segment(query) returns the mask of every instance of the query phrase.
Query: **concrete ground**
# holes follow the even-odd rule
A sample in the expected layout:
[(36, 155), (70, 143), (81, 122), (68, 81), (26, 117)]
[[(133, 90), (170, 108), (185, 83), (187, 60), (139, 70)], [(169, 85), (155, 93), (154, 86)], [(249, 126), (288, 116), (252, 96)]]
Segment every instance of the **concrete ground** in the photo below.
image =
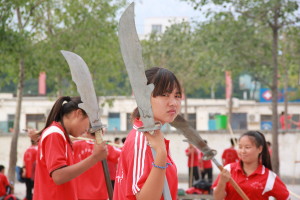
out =
[[(25, 183), (16, 183), (15, 186), (15, 195), (21, 200), (23, 200), (25, 197), (26, 188)], [(287, 185), (288, 188), (291, 192), (291, 200), (300, 200), (300, 185)], [(178, 189), (179, 188), (185, 189), (184, 190), (188, 188), (188, 184), (180, 181)], [(293, 195), (294, 194), (296, 195)]]

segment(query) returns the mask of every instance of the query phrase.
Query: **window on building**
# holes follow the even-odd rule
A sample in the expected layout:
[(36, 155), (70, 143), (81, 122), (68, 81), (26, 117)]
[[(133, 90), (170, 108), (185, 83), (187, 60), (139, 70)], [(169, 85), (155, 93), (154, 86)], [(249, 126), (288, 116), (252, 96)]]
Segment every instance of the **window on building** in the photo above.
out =
[(46, 119), (45, 120), (45, 115), (43, 114), (26, 114), (26, 128), (30, 128), (40, 130), (43, 128), (44, 128)]
[(160, 24), (153, 24), (151, 30), (152, 33), (162, 33), (162, 25)]
[(12, 134), (13, 130), (14, 124), (14, 119), (15, 115), (11, 114), (8, 114), (7, 117), (7, 121), (1, 121), (0, 124), (0, 131), (3, 132), (11, 132)]
[(272, 116), (270, 115), (261, 115), (261, 130), (271, 130), (272, 128)]
[(291, 128), (294, 129), (300, 129), (300, 115), (298, 114), (293, 114), (291, 117)]
[(14, 122), (15, 115), (13, 114), (9, 114), (8, 117), (8, 132), (13, 132)]
[(233, 130), (246, 130), (247, 128), (247, 113), (232, 113), (231, 120), (231, 125)]
[(109, 113), (108, 116), (108, 130), (111, 131), (115, 131), (120, 130), (120, 113)]
[(133, 126), (131, 118), (131, 113), (127, 113), (126, 116), (126, 130), (131, 130)]
[(196, 128), (196, 113), (191, 113), (193, 114), (188, 114), (188, 121), (190, 126), (192, 126), (195, 130)]

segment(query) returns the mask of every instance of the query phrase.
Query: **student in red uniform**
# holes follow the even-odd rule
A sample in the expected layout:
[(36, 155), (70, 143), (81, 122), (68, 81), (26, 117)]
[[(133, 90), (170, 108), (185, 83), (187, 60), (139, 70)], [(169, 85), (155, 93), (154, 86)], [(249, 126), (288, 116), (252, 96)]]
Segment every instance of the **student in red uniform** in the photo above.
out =
[(121, 152), (121, 149), (113, 146), (108, 145), (108, 156), (107, 161), (110, 177), (113, 188), (114, 188), (115, 181), (117, 168), (118, 163)]
[[(283, 130), (290, 129), (291, 127), (291, 122), (290, 124), (291, 116), (292, 115), (286, 115), (284, 111), (282, 111), (280, 116), (279, 118), (280, 128)], [(289, 123), (285, 124), (285, 115), (287, 119), (287, 122)]]
[(12, 185), (9, 183), (7, 178), (4, 173), (5, 173), (5, 167), (2, 165), (0, 165), (0, 199), (3, 199), (8, 196), (7, 191), (8, 187), (11, 192), (12, 194), (13, 192), (13, 185)]
[(80, 162), (75, 164), (73, 154), (73, 147), (69, 135), (77, 137), (88, 131), (90, 125), (88, 117), (85, 111), (78, 107), (78, 104), (82, 103), (79, 96), (71, 98), (69, 97), (65, 96), (59, 98), (55, 103), (50, 112), (46, 122), (45, 128), (41, 130), (38, 134), (41, 134), (39, 139), (37, 159), (34, 191), (33, 200), (51, 200), (56, 199), (73, 200), (78, 199), (76, 189), (74, 178), (80, 175), (101, 160), (105, 159), (107, 155), (107, 151), (105, 143), (95, 144), (92, 155)]
[(213, 185), (214, 189), (214, 199), (219, 200), (223, 199), (228, 200), (243, 200), (228, 181), (232, 177), (251, 200), (268, 200), (271, 196), (279, 200), (287, 200), (289, 197), (289, 193), (285, 185), (277, 175), (272, 170), (270, 157), (265, 138), (263, 134), (257, 131), (248, 131), (241, 136), (239, 140), (238, 153), (241, 162), (232, 163), (224, 167), (224, 170), (222, 171)]
[[(103, 169), (102, 162), (99, 161), (92, 167), (82, 174), (75, 178), (77, 188), (78, 200), (107, 200), (108, 198), (107, 185), (106, 187), (105, 177)], [(95, 135), (96, 134), (87, 132), (86, 137), (92, 139), (89, 141), (75, 141), (73, 145), (74, 149), (74, 153), (75, 163), (77, 163), (85, 159), (91, 155), (93, 150)], [(108, 145), (108, 151), (107, 162), (117, 159), (116, 154), (112, 146)]]
[[(210, 160), (204, 160), (203, 157), (204, 154), (201, 151), (200, 153), (199, 162), (199, 166), (201, 173), (201, 179), (204, 180), (205, 180), (206, 174), (207, 176), (207, 182), (211, 184), (212, 184), (213, 176), (213, 170), (212, 161)], [(207, 145), (207, 141), (205, 140), (204, 141)]]
[[(36, 163), (37, 151), (37, 142), (31, 140), (31, 146), (28, 148), (27, 149), (24, 154), (23, 159), (24, 164), (22, 177), (25, 179), (26, 189), (26, 198), (23, 200), (32, 200), (32, 192), (34, 185), (34, 176)], [(33, 129), (32, 131), (34, 131)]]
[[(238, 139), (234, 138), (234, 141), (232, 137), (230, 140), (231, 143), (231, 147), (224, 150), (223, 154), (222, 155), (222, 162), (224, 166), (230, 163), (237, 162), (239, 160), (237, 152), (235, 148), (235, 144), (236, 142), (237, 144), (237, 140)], [(234, 142), (235, 139), (235, 143)]]
[(199, 167), (198, 169), (199, 161), (199, 153), (197, 149), (191, 144), (189, 144), (189, 146), (185, 151), (187, 157), (188, 155), (188, 161), (189, 177), (189, 181), (190, 187), (191, 187), (193, 183), (199, 179)]
[[(136, 199), (149, 200), (147, 199), (154, 200), (164, 199), (163, 195), (164, 181), (166, 177), (172, 199), (177, 199), (177, 191), (178, 185), (177, 170), (175, 164), (170, 156), (169, 149), (169, 141), (164, 138), (163, 134), (160, 130), (156, 130), (153, 135), (147, 132), (139, 132), (136, 128), (143, 126), (142, 120), (140, 122), (138, 109), (136, 108), (132, 114), (132, 118), (134, 122), (133, 128), (127, 137), (120, 156), (115, 183), (114, 200)], [(155, 87), (151, 96), (151, 101), (154, 120), (162, 123), (163, 124), (172, 122), (180, 111), (181, 105), (181, 87), (179, 82), (173, 73), (166, 69), (157, 67), (156, 67), (146, 70), (147, 84), (153, 83)], [(154, 159), (151, 148), (156, 151), (156, 156)]]

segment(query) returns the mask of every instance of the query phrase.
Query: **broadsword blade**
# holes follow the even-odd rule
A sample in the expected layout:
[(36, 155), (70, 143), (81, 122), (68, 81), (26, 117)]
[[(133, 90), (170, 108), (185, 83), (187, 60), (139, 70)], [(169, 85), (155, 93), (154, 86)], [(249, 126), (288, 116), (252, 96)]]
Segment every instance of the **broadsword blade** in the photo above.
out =
[(83, 109), (87, 114), (89, 118), (92, 128), (102, 128), (103, 125), (102, 125), (100, 117), (100, 111), (99, 106), (93, 84), (90, 72), (87, 65), (83, 59), (78, 55), (72, 52), (62, 50), (61, 52), (66, 60), (69, 66), (72, 75), (72, 79), (75, 83), (77, 87), (77, 90), (80, 95), (81, 99), (83, 103), (79, 104), (79, 107)]
[(134, 16), (134, 3), (131, 3), (121, 16), (118, 29), (119, 29), (118, 35), (122, 56), (127, 70), (134, 95), (136, 100), (140, 115), (140, 119), (142, 120), (144, 127), (148, 130), (155, 130), (155, 124), (153, 116), (152, 108), (150, 100), (154, 85), (152, 84), (147, 85), (147, 78), (146, 80), (144, 65), (142, 57), (142, 49), (136, 30)]
[(188, 141), (194, 145), (200, 150), (203, 152), (205, 159), (210, 160), (208, 159), (212, 159), (215, 156), (217, 152), (214, 150), (210, 149), (210, 147), (206, 144), (202, 138), (197, 132), (196, 130), (192, 128), (189, 124), (181, 115), (177, 115), (177, 116), (174, 121), (170, 123), (171, 125), (172, 126), (181, 131), (182, 131), (183, 135), (187, 138)]

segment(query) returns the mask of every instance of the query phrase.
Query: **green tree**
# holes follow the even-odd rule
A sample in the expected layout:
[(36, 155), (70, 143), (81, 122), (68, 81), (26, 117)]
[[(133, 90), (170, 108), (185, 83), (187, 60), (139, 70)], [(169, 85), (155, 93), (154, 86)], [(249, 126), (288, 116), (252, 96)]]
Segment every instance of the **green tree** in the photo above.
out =
[[(162, 34), (152, 34), (149, 40), (143, 41), (143, 53), (145, 61), (146, 66), (160, 66), (168, 68), (172, 70), (177, 76), (181, 82), (182, 86), (183, 86), (185, 95), (187, 96), (191, 94), (198, 88), (199, 88), (197, 84), (198, 80), (197, 80), (199, 72), (197, 64), (196, 55), (198, 53), (196, 49), (197, 48), (195, 44), (193, 44), (194, 39), (194, 35), (191, 28), (190, 24), (186, 22), (181, 22), (183, 23), (175, 24), (170, 27)], [(185, 98), (185, 118), (187, 118), (187, 98)]]
[(41, 67), (41, 70), (46, 71), (47, 75), (47, 84), (52, 84), (56, 89), (57, 95), (67, 94), (72, 95), (77, 94), (75, 86), (72, 82), (68, 66), (59, 50), (66, 50), (74, 52), (81, 56), (87, 63), (93, 77), (97, 95), (129, 94), (129, 84), (125, 85), (126, 73), (119, 49), (117, 35), (117, 24), (115, 17), (117, 11), (123, 5), (124, 1), (117, 1), (112, 5), (110, 0), (94, 1), (76, 0), (78, 1), (57, 1), (54, 7), (46, 5), (45, 10), (49, 13), (46, 17), (45, 23), (43, 25), (46, 35), (46, 39), (38, 41), (36, 57), (43, 57), (43, 59), (37, 59), (38, 63)]
[[(283, 88), (284, 94), (284, 113), (288, 113), (288, 100), (294, 101), (292, 100), (300, 99), (300, 90), (299, 86), (298, 86), (299, 82), (300, 62), (299, 56), (300, 50), (300, 27), (292, 26), (283, 30), (282, 37), (279, 41), (279, 45), (282, 53), (279, 59), (279, 63), (281, 67), (279, 69), (280, 74), (279, 85), (280, 88)], [(296, 88), (298, 87), (297, 91), (289, 91), (289, 87)], [(285, 124), (291, 123), (290, 122), (285, 115)]]
[(268, 27), (271, 32), (270, 36), (272, 39), (272, 69), (268, 69), (272, 71), (272, 86), (270, 87), (272, 92), (272, 142), (274, 146), (272, 160), (274, 171), (279, 174), (279, 164), (278, 141), (278, 114), (277, 110), (278, 88), (278, 45), (279, 31), (287, 25), (293, 24), (300, 19), (296, 16), (300, 2), (294, 1), (270, 0), (268, 1), (258, 0), (213, 0), (209, 1), (205, 0), (185, 0), (193, 5), (195, 9), (199, 9), (203, 6), (212, 3), (226, 7), (228, 5), (234, 8), (235, 12), (242, 15), (248, 19), (254, 25), (258, 27)]
[(27, 29), (34, 29), (38, 22), (30, 19), (36, 19), (37, 15), (36, 11), (40, 8), (42, 1), (37, 2), (31, 1), (13, 1), (1, 0), (1, 12), (0, 16), (5, 16), (0, 20), (6, 25), (2, 25), (3, 36), (5, 41), (2, 40), (1, 50), (5, 58), (1, 64), (1, 70), (7, 75), (5, 79), (7, 82), (12, 81), (18, 84), (16, 93), (17, 97), (17, 103), (14, 121), (14, 129), (11, 142), (10, 157), (8, 175), (9, 180), (14, 180), (15, 176), (15, 168), (17, 160), (17, 149), (19, 130), (19, 126), (21, 107), (24, 85), (25, 75), (31, 76), (29, 75), (33, 73), (25, 67), (31, 65), (31, 61), (32, 43), (31, 37), (33, 32)]
[(6, 83), (13, 81), (17, 84), (17, 104), (14, 122), (14, 131), (11, 144), (10, 159), (8, 176), (10, 180), (14, 180), (17, 155), (16, 149), (18, 140), (21, 105), (24, 87), (24, 81), (37, 77), (40, 71), (46, 71), (48, 79), (48, 83), (54, 82), (57, 88), (64, 88), (57, 95), (75, 94), (75, 87), (71, 80), (69, 69), (59, 50), (68, 50), (79, 54), (87, 61), (94, 78), (97, 94), (111, 94), (116, 91), (117, 86), (121, 86), (120, 93), (126, 94), (128, 86), (124, 84), (126, 79), (125, 72), (119, 51), (116, 33), (116, 26), (115, 15), (118, 9), (125, 2), (121, 0), (113, 3), (108, 0), (95, 1), (77, 0), (57, 1), (59, 0), (42, 0), (38, 1), (28, 0), (16, 1), (0, 0), (1, 12), (0, 10), (1, 22), (1, 54), (0, 68), (1, 74), (4, 74)]
[[(268, 57), (266, 49), (268, 49), (270, 45), (266, 42), (264, 36), (266, 31), (264, 29), (259, 30), (245, 19), (242, 15), (237, 17), (229, 13), (225, 13), (221, 12), (212, 17), (210, 20), (204, 23), (199, 23), (195, 28), (196, 41), (193, 41), (199, 46), (198, 50), (202, 52), (202, 56), (199, 60), (199, 65), (203, 75), (201, 79), (205, 80), (203, 84), (214, 86), (219, 84), (224, 85), (225, 71), (230, 71), (233, 80), (237, 80), (239, 76), (244, 73), (250, 74), (257, 79), (267, 82), (266, 75), (258, 70), (254, 70), (259, 68), (266, 63), (269, 63), (267, 59)], [(232, 97), (236, 97), (240, 96), (233, 91), (240, 92), (238, 87), (233, 88), (232, 94), (229, 100), (228, 109), (228, 122), (230, 122), (232, 110)], [(237, 84), (232, 84), (233, 86)]]

